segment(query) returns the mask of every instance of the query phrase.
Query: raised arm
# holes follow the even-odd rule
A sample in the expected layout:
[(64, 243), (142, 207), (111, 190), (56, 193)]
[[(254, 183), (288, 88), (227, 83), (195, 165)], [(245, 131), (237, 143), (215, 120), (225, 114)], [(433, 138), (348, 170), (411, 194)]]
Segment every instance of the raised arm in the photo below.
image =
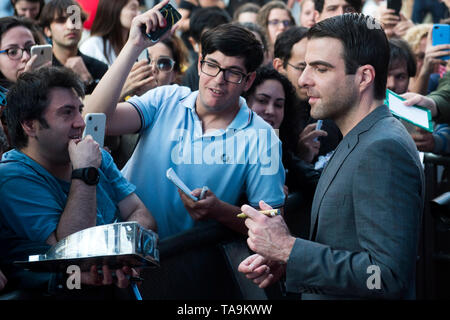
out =
[[(118, 57), (99, 83), (94, 91), (87, 101), (84, 109), (84, 113), (105, 113), (107, 117), (106, 135), (118, 135), (130, 133), (134, 133), (140, 129), (141, 125), (141, 121), (138, 113), (130, 103), (118, 103), (123, 86), (128, 75), (133, 65), (142, 51), (155, 43), (150, 41), (141, 31), (141, 26), (145, 24), (147, 32), (153, 31), (159, 27), (164, 27), (166, 22), (159, 10), (170, 1), (164, 0), (148, 11), (134, 18), (131, 27), (128, 41), (122, 49)], [(163, 36), (167, 37), (170, 32)]]

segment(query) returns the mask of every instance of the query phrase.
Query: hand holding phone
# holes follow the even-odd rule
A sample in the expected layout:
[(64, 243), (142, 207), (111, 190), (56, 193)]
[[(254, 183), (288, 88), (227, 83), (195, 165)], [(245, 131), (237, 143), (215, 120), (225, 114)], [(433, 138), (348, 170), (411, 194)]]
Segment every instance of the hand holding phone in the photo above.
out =
[[(450, 25), (444, 24), (434, 24), (432, 30), (432, 44), (433, 46), (445, 44), (450, 44)], [(450, 60), (450, 55), (445, 55), (447, 56), (438, 57), (439, 59), (446, 60)]]
[(49, 45), (35, 45), (31, 47), (31, 51), (30, 52), (31, 56), (32, 56), (36, 55), (37, 57), (33, 64), (33, 68), (36, 69), (50, 62), (52, 62), (52, 46), (48, 44)]
[(160, 9), (160, 11), (166, 22), (166, 26), (162, 28), (157, 28), (156, 30), (149, 33), (146, 32), (146, 25), (141, 25), (141, 29), (144, 34), (153, 42), (157, 42), (164, 34), (172, 28), (172, 26), (180, 20), (182, 16), (181, 15), (171, 4), (166, 5)]
[(400, 15), (400, 11), (402, 6), (402, 0), (387, 0), (387, 8), (389, 9), (393, 9), (395, 10), (395, 14), (398, 16)]
[(88, 113), (85, 117), (86, 126), (83, 133), (83, 139), (87, 135), (91, 135), (96, 142), (103, 148), (104, 142), (105, 131), (106, 119), (106, 115), (103, 113)]

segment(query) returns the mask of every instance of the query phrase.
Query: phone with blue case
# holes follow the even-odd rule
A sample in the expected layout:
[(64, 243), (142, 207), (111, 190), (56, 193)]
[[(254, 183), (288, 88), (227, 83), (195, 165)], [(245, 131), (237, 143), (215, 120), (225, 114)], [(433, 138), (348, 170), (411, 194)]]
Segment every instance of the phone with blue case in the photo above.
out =
[[(432, 34), (432, 44), (433, 46), (445, 44), (450, 44), (450, 25), (444, 24), (435, 24), (433, 25)], [(446, 55), (448, 56), (437, 57), (443, 60), (448, 60), (450, 59), (450, 55)]]

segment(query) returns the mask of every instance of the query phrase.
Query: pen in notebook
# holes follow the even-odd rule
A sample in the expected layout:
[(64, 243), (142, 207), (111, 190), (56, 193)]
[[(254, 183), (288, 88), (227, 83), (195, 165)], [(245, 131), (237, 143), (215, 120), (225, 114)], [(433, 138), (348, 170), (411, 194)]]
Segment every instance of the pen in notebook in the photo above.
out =
[[(277, 215), (280, 215), (281, 213), (280, 209), (269, 209), (271, 210), (266, 210), (258, 211), (258, 212), (267, 216), (273, 217)], [(245, 213), (241, 213), (236, 216), (239, 218), (246, 218), (248, 217)]]

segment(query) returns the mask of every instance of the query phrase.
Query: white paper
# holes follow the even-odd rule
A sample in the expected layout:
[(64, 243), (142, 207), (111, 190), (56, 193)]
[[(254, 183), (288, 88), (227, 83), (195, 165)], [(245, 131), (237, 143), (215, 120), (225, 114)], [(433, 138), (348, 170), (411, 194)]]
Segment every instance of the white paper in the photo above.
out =
[(405, 106), (402, 100), (395, 95), (389, 94), (389, 98), (388, 98), (390, 110), (396, 114), (396, 115), (408, 120), (423, 127), (429, 128), (429, 120), (427, 111), (413, 106)]
[(187, 195), (193, 200), (196, 201), (199, 199), (195, 197), (191, 194), (191, 191), (183, 182), (178, 176), (175, 171), (171, 168), (169, 168), (166, 173), (167, 178), (170, 180)]

